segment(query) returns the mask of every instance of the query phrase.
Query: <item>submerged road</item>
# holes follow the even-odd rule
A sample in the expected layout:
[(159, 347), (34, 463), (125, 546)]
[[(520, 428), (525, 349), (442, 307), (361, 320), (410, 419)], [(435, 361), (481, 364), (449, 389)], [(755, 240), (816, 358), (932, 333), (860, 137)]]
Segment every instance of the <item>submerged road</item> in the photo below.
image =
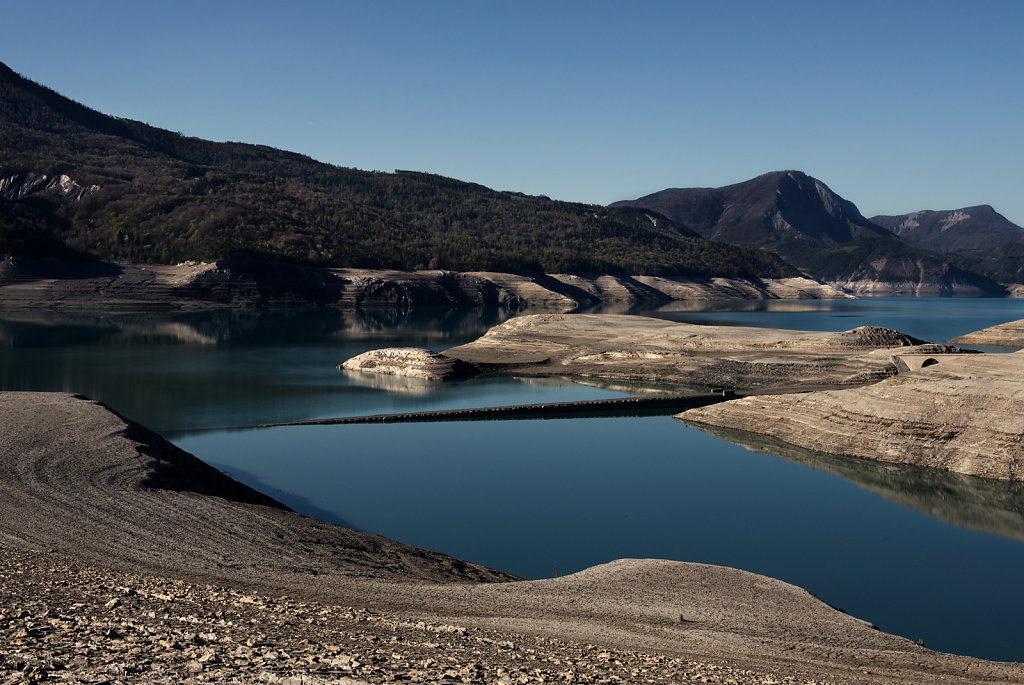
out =
[(174, 432), (205, 432), (217, 430), (240, 430), (275, 427), (381, 423), (435, 422), (452, 421), (601, 417), (672, 414), (692, 408), (710, 405), (739, 397), (736, 392), (725, 390), (705, 394), (650, 397), (633, 397), (567, 402), (529, 404), (476, 408), (469, 408), (347, 417), (328, 418), (281, 422), (260, 423), (217, 428), (200, 428)]

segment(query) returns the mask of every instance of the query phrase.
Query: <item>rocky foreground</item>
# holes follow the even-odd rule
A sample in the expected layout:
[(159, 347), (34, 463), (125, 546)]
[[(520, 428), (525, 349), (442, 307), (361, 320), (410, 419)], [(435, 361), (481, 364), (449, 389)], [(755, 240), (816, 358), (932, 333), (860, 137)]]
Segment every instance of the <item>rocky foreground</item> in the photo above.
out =
[[(441, 362), (454, 360), (474, 367), (479, 372), (531, 375), (559, 374), (762, 391), (767, 388), (801, 390), (824, 387), (846, 387), (875, 382), (899, 372), (898, 358), (904, 354), (958, 353), (957, 347), (933, 344), (885, 328), (863, 327), (836, 333), (686, 324), (640, 316), (581, 314), (541, 314), (516, 317), (492, 328), (483, 336), (471, 343), (446, 350), (442, 353), (399, 351), (415, 363), (400, 369), (393, 361), (399, 352), (389, 349), (370, 351), (342, 364), (345, 369), (398, 374), (432, 373), (437, 377), (445, 377)], [(460, 366), (460, 376), (466, 374), (466, 366)]]
[(624, 682), (803, 683), (812, 681), (662, 655), (526, 635), (518, 635), (331, 604), (89, 566), (44, 554), (4, 548), (0, 563), (0, 682), (137, 683), (280, 683), (288, 685), (354, 684), (375, 682), (482, 683), (519, 684), (549, 682), (613, 683)]
[(1024, 681), (1024, 667), (936, 653), (835, 610), (799, 588), (772, 579), (722, 567), (656, 560), (621, 560), (561, 578), (529, 582), (440, 555), (302, 517), (226, 477), (96, 403), (68, 394), (2, 393), (0, 401), (0, 641), (0, 683), (55, 681), (99, 683), (240, 682), (334, 683), (391, 681), (486, 683), (574, 682), (869, 683), (897, 682), (972, 683)]

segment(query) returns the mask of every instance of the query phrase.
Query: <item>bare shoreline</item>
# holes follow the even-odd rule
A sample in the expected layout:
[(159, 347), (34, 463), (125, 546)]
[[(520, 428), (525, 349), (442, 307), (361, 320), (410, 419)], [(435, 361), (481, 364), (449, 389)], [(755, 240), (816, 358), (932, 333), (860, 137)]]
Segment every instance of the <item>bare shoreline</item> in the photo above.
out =
[(841, 291), (808, 278), (754, 279), (659, 277), (636, 275), (515, 274), (494, 272), (410, 271), (382, 269), (325, 268), (273, 263), (242, 257), (212, 263), (190, 262), (174, 265), (113, 264), (107, 263), (78, 264), (0, 260), (0, 309), (79, 308), (174, 310), (234, 307), (320, 305), (346, 307), (495, 306), (517, 311), (529, 307), (563, 311), (604, 304), (653, 306), (688, 300), (737, 299), (838, 299), (850, 297)]
[[(117, 606), (140, 606), (126, 618), (135, 626), (154, 603), (180, 611), (168, 588), (190, 587), (192, 616), (206, 616), (204, 607), (229, 593), (242, 593), (267, 607), (283, 592), (291, 598), (262, 613), (275, 619), (280, 640), (305, 633), (297, 626), (333, 613), (371, 612), (390, 632), (390, 654), (412, 654), (416, 621), (455, 627), (430, 643), (474, 639), (525, 644), (547, 660), (548, 678), (571, 669), (582, 683), (638, 680), (641, 662), (652, 682), (677, 682), (712, 677), (711, 682), (839, 681), (844, 682), (989, 682), (1024, 679), (1024, 667), (932, 652), (905, 639), (882, 633), (863, 621), (841, 613), (794, 586), (733, 569), (661, 560), (621, 560), (565, 577), (539, 581), (511, 581), (510, 576), (373, 536), (355, 533), (284, 511), (266, 498), (214, 472), (150, 432), (125, 421), (98, 404), (69, 394), (1, 393), (5, 430), (1, 436), (0, 543), (23, 570), (4, 569), (5, 597), (38, 596), (41, 589), (25, 584), (41, 566), (73, 565), (82, 569), (74, 582), (54, 580), (49, 594), (100, 595), (83, 603), (96, 615), (122, 616)], [(186, 662), (160, 677), (199, 678), (205, 674), (249, 673), (237, 682), (254, 682), (265, 663), (235, 655), (237, 641), (249, 630), (221, 627), (235, 642), (212, 645), (220, 662)], [(364, 678), (375, 681), (418, 670), (412, 665), (368, 663), (353, 669), (317, 673), (318, 660), (276, 662), (277, 674)], [(45, 637), (52, 649), (77, 635), (55, 617), (41, 619), (52, 627), (32, 638), (34, 614), (1, 607), (0, 629), (25, 630), (25, 650)], [(467, 682), (500, 682), (508, 674), (507, 682), (538, 682), (544, 671), (511, 671), (512, 661), (472, 654), (480, 671)], [(130, 574), (135, 580), (78, 587), (82, 575)], [(70, 672), (86, 677), (103, 660), (96, 653)], [(117, 652), (119, 638), (96, 636), (101, 651)], [(337, 634), (356, 640), (361, 625), (336, 625)], [(148, 643), (155, 662), (164, 663), (160, 645)]]

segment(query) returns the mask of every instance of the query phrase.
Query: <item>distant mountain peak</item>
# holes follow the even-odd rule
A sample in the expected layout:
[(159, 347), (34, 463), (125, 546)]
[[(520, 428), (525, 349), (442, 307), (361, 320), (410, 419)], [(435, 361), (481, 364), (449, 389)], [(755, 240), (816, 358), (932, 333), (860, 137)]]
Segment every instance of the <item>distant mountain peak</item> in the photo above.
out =
[(901, 215), (884, 215), (873, 217), (872, 221), (887, 228), (900, 237), (918, 246), (944, 253), (987, 250), (1013, 243), (1024, 243), (1024, 228), (1016, 225), (997, 212), (991, 205), (985, 204), (948, 210), (923, 210)]
[(641, 207), (659, 212), (692, 228), (706, 238), (769, 249), (779, 244), (795, 240), (807, 240), (824, 245), (842, 244), (861, 237), (890, 237), (889, 232), (866, 219), (853, 203), (846, 200), (833, 191), (823, 182), (799, 170), (780, 170), (766, 173), (747, 181), (717, 188), (671, 188), (631, 201), (614, 204), (622, 206)]
[[(988, 279), (952, 264), (949, 259), (901, 240), (892, 231), (893, 224), (866, 219), (857, 207), (823, 182), (799, 170), (772, 171), (743, 182), (717, 188), (670, 188), (631, 201), (614, 204), (656, 211), (693, 229), (707, 239), (770, 250), (817, 279), (846, 283), (854, 289), (876, 292), (949, 293), (960, 292), (999, 294), (1000, 287)], [(985, 214), (980, 207), (949, 213), (940, 218), (949, 234), (959, 233), (958, 226), (971, 223), (976, 215)], [(925, 222), (925, 216), (899, 217), (909, 225)]]

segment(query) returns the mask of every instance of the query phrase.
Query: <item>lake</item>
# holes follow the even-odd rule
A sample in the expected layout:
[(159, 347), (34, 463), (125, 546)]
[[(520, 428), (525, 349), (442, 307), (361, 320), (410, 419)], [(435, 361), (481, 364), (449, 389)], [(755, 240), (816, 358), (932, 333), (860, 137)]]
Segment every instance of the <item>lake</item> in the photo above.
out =
[[(752, 450), (693, 429), (667, 416), (299, 427), (225, 431), (239, 424), (337, 416), (623, 396), (636, 388), (566, 379), (479, 378), (450, 384), (348, 374), (334, 369), (339, 362), (368, 349), (406, 344), (440, 349), (471, 340), (508, 315), (498, 311), (320, 311), (219, 311), (184, 315), (0, 313), (0, 387), (6, 390), (62, 390), (85, 394), (158, 431), (183, 448), (304, 513), (532, 578), (564, 574), (621, 557), (653, 557), (727, 565), (780, 578), (886, 630), (925, 642), (930, 648), (996, 659), (1024, 660), (1024, 594), (1018, 589), (1024, 568), (1024, 490), (1022, 486), (845, 459), (757, 443)], [(650, 314), (689, 322), (834, 330), (879, 324), (935, 341), (1024, 316), (1024, 300), (882, 299), (703, 303), (681, 311)]]

